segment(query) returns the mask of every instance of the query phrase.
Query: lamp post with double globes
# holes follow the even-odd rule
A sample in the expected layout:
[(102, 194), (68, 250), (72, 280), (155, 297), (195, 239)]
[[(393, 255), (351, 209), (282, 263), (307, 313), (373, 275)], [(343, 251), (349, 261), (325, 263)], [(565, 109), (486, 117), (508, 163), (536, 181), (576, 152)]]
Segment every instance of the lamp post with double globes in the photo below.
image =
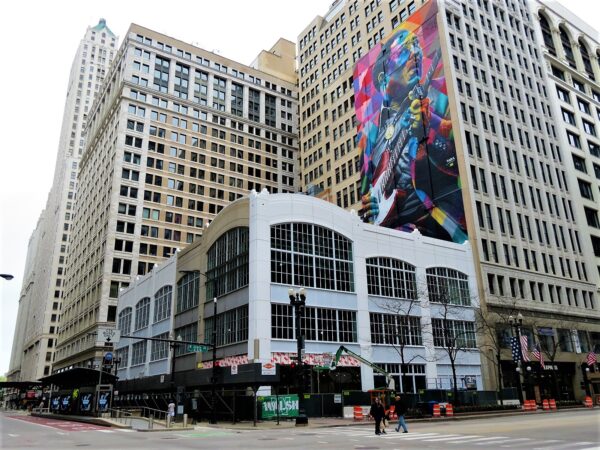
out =
[(217, 424), (216, 413), (216, 393), (217, 371), (217, 355), (216, 351), (217, 347), (217, 299), (215, 296), (213, 299), (213, 315), (212, 338), (212, 356), (211, 391), (211, 424)]
[(304, 426), (308, 425), (308, 418), (305, 411), (304, 404), (304, 381), (305, 373), (303, 365), (304, 345), (304, 336), (301, 327), (301, 322), (303, 317), (306, 300), (305, 288), (301, 288), (297, 292), (290, 288), (288, 292), (291, 306), (294, 306), (295, 316), (295, 323), (297, 346), (297, 355), (296, 378), (298, 397), (298, 415), (296, 418), (296, 426)]
[[(517, 344), (521, 350), (521, 328), (523, 321), (523, 315), (519, 312), (516, 319), (511, 315), (509, 317), (509, 323), (513, 330), (513, 335), (517, 337)], [(524, 401), (522, 383), (521, 377), (522, 371), (521, 363), (522, 355), (521, 355), (518, 362), (516, 369), (517, 375), (518, 395), (522, 405)]]

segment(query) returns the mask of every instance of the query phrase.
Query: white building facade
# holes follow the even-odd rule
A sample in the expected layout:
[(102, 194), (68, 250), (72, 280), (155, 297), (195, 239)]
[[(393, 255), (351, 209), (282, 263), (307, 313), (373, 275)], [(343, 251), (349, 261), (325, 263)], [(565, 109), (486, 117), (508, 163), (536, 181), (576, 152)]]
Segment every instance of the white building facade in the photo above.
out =
[[(416, 392), (424, 388), (452, 388), (451, 367), (443, 347), (444, 328), (461, 343), (456, 362), (458, 388), (473, 387), (482, 388), (480, 363), (475, 334), (476, 287), (470, 247), (425, 237), (416, 232), (406, 233), (365, 224), (353, 213), (313, 197), (291, 194), (270, 194), (265, 190), (228, 205), (216, 218), (199, 241), (181, 252), (180, 259), (187, 258), (189, 262), (186, 271), (192, 267), (207, 275), (199, 291), (200, 315), (198, 342), (211, 342), (215, 314), (213, 298), (217, 298), (217, 356), (221, 367), (257, 362), (289, 366), (297, 352), (293, 312), (287, 290), (305, 288), (306, 308), (303, 328), (306, 344), (304, 361), (311, 366), (322, 366), (324, 355), (335, 354), (341, 345), (384, 368), (395, 378), (397, 391)], [(345, 354), (339, 361), (340, 370), (352, 371), (360, 377), (360, 389), (365, 390), (383, 386), (370, 367)], [(197, 356), (196, 368), (211, 368), (210, 355)], [(404, 365), (398, 353), (401, 345), (404, 351)], [(177, 297), (177, 303), (195, 303)]]
[[(160, 265), (156, 265), (149, 273), (142, 277), (138, 277), (130, 286), (119, 293), (119, 299), (117, 315), (117, 327), (123, 335), (163, 339), (169, 339), (173, 328), (173, 303), (176, 274), (177, 253)], [(171, 350), (168, 342), (126, 338), (121, 338), (116, 347), (116, 357), (119, 361), (117, 374), (120, 379), (129, 379), (170, 373), (171, 367)]]

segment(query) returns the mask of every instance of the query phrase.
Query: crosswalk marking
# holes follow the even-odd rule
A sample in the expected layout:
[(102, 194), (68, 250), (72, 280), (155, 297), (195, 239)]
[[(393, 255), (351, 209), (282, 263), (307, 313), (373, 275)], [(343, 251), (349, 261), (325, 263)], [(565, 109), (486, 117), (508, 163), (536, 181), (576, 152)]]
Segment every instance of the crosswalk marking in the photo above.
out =
[(478, 438), (482, 437), (478, 435), (456, 435), (456, 437), (443, 437), (431, 439), (427, 439), (423, 441), (433, 442), (440, 441), (451, 442), (449, 441), (468, 440)]
[(502, 436), (448, 434), (432, 432), (422, 433), (418, 432), (400, 433), (393, 431), (380, 435), (376, 435), (371, 427), (352, 427), (348, 428), (335, 428), (314, 430), (310, 432), (323, 437), (337, 435), (343, 435), (353, 442), (357, 442), (357, 438), (394, 440), (394, 443), (401, 441), (421, 441), (425, 443), (438, 443), (446, 445), (453, 445), (454, 449), (461, 445), (467, 444), (477, 446), (497, 449), (527, 446), (536, 450), (600, 450), (600, 447), (590, 447), (595, 443), (580, 441), (582, 442), (567, 443), (563, 440), (525, 438)]
[(529, 441), (532, 439), (526, 438), (515, 438), (499, 437), (496, 439), (498, 440), (485, 442), (477, 443), (474, 445), (487, 445), (492, 443), (495, 444), (499, 444), (507, 442), (509, 442), (512, 444), (523, 441)]

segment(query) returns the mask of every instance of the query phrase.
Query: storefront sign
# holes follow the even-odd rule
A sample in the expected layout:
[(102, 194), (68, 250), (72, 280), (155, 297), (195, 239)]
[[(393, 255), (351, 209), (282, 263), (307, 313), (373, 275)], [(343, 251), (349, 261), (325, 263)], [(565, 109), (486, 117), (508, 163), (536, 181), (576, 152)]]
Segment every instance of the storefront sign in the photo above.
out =
[(230, 366), (231, 368), (231, 375), (237, 375), (238, 373), (238, 365), (234, 365)]
[(261, 375), (276, 375), (276, 365), (273, 363), (269, 362), (267, 363), (263, 363), (262, 366)]
[(98, 411), (107, 411), (109, 407), (110, 401), (110, 395), (111, 395), (110, 391), (101, 391), (99, 392), (98, 405)]
[[(276, 418), (278, 414), (280, 417), (296, 417), (298, 414), (298, 395), (287, 395), (285, 396), (266, 396), (261, 398), (262, 404), (261, 412), (263, 419), (269, 419)], [(279, 414), (277, 411), (277, 397), (279, 401)]]

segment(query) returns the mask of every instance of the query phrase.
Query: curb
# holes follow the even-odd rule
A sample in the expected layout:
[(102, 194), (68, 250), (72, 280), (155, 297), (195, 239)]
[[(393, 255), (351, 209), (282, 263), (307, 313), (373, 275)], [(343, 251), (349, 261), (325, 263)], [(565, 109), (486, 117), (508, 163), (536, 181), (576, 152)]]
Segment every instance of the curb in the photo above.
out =
[[(572, 411), (589, 411), (594, 409), (582, 407), (573, 407), (552, 411), (538, 410), (534, 412), (527, 412), (520, 410), (505, 412), (494, 412), (475, 414), (460, 416), (433, 418), (434, 417), (409, 419), (410, 423), (426, 423), (445, 422), (460, 421), (491, 418), (516, 416), (541, 415), (545, 414), (550, 415), (556, 413)], [(275, 422), (258, 422), (256, 427), (251, 423), (235, 424), (227, 423), (215, 425), (210, 424), (202, 425), (195, 425), (204, 428), (239, 430), (258, 430), (290, 428), (295, 427), (290, 421), (282, 421), (282, 425), (278, 426)], [(309, 424), (307, 429), (316, 428), (339, 428), (353, 426), (374, 426), (373, 420), (355, 421), (350, 420), (345, 423), (311, 423), (309, 418)], [(395, 421), (390, 421), (390, 423), (395, 423)]]

